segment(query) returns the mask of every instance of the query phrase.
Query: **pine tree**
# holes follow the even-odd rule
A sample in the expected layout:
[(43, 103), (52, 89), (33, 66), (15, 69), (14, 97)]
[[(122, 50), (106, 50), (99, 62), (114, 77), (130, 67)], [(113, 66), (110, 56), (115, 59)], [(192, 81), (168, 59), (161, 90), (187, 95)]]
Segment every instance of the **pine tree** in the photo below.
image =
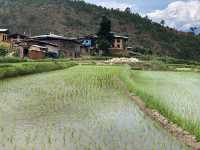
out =
[(103, 15), (102, 20), (100, 24), (100, 28), (97, 34), (98, 35), (98, 39), (97, 42), (99, 50), (102, 50), (104, 55), (110, 55), (110, 53), (109, 48), (111, 47), (113, 39), (113, 36), (111, 32), (111, 22), (105, 15), (104, 17)]

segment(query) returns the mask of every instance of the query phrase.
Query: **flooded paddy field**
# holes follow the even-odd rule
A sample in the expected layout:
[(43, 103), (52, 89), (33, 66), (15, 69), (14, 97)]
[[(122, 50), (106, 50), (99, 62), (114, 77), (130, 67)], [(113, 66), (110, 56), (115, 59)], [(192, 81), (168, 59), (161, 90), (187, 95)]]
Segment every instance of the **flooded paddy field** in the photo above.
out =
[(179, 142), (156, 123), (144, 115), (134, 103), (123, 93), (123, 88), (118, 85), (116, 81), (122, 68), (121, 67), (83, 66), (77, 66), (72, 68), (60, 71), (27, 76), (3, 80), (0, 81), (0, 149), (5, 150), (57, 150), (134, 150), (161, 150), (159, 149), (170, 150), (174, 149), (179, 150), (188, 149), (186, 146)]

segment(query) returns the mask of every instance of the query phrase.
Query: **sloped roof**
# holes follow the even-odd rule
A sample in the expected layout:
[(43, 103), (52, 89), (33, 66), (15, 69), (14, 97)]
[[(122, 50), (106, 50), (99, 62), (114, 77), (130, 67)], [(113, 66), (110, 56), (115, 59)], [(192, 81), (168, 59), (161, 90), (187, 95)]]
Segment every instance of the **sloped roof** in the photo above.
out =
[(40, 44), (49, 45), (57, 47), (59, 46), (57, 45), (56, 44), (44, 41), (42, 41), (35, 39), (26, 39), (21, 42), (36, 42)]
[(8, 32), (8, 29), (0, 29), (0, 32)]
[(119, 38), (128, 39), (130, 37), (126, 36), (114, 35), (115, 38)]
[(47, 49), (48, 48), (43, 46), (37, 45), (33, 45), (30, 47), (35, 47), (43, 49)]
[(18, 36), (25, 38), (29, 37), (28, 36), (23, 34), (15, 33), (14, 34), (10, 34), (9, 37), (12, 38), (13, 37), (14, 38)]
[(65, 37), (60, 35), (50, 34), (47, 34), (45, 35), (34, 36), (30, 38), (32, 39), (43, 40), (48, 39), (63, 40), (67, 41), (71, 41), (75, 43), (80, 44), (77, 40), (77, 38), (73, 38)]

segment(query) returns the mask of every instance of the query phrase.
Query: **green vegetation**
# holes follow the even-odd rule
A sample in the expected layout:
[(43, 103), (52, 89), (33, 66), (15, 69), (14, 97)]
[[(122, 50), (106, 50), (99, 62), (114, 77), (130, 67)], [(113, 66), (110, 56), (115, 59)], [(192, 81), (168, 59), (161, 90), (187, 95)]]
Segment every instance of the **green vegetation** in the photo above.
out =
[(0, 80), (0, 134), (0, 149), (42, 149), (46, 150), (65, 149), (86, 149), (91, 150), (95, 149), (102, 150), (118, 150), (138, 150), (161, 149), (169, 150), (173, 149), (180, 150), (188, 149), (178, 142), (159, 126), (145, 116), (138, 108), (124, 93), (124, 87), (118, 83), (119, 77), (124, 67), (104, 66), (80, 66), (80, 65), (65, 70), (22, 77)]
[(99, 49), (103, 51), (103, 55), (105, 55), (109, 56), (110, 54), (109, 48), (111, 47), (113, 39), (113, 35), (111, 33), (111, 22), (105, 15), (104, 17), (103, 15), (102, 20), (100, 24), (100, 28), (97, 34), (98, 36), (97, 44)]
[(0, 64), (3, 63), (14, 63), (25, 62), (29, 61), (26, 59), (22, 59), (18, 57), (0, 57)]
[(6, 56), (8, 52), (8, 49), (2, 45), (0, 45), (0, 58), (2, 56)]
[(199, 90), (200, 78), (198, 73), (186, 72), (170, 72), (164, 71), (166, 72), (152, 71), (133, 71), (130, 73), (125, 72), (126, 76), (122, 76), (123, 81), (128, 85), (130, 91), (134, 92), (142, 98), (148, 107), (158, 110), (162, 115), (166, 116), (170, 120), (196, 136), (199, 141), (200, 139), (200, 116), (199, 118), (200, 110), (199, 112), (200, 103), (199, 101), (200, 97)]
[(58, 34), (64, 34), (67, 36), (75, 36), (75, 37), (87, 34), (93, 34), (97, 32), (99, 28), (99, 24), (101, 20), (102, 15), (107, 15), (112, 22), (112, 31), (119, 33), (119, 34), (128, 35), (130, 40), (129, 45), (130, 46), (136, 47), (136, 51), (140, 51), (146, 54), (152, 54), (160, 56), (168, 56), (185, 59), (192, 60), (199, 60), (200, 56), (200, 40), (199, 36), (195, 36), (189, 33), (183, 33), (167, 27), (163, 27), (162, 25), (153, 22), (147, 18), (148, 17), (143, 18), (137, 14), (133, 14), (129, 11), (121, 12), (121, 11), (112, 9), (110, 10), (83, 2), (83, 1), (57, 0), (58, 1), (52, 0), (15, 0), (0, 0), (0, 18), (1, 26), (7, 28), (11, 29), (11, 32), (24, 33), (35, 35), (38, 34), (44, 34), (52, 32)]
[(26, 75), (36, 73), (46, 72), (56, 70), (63, 69), (76, 65), (75, 63), (71, 62), (38, 62), (30, 62), (26, 63), (10, 64), (0, 64), (0, 79), (4, 78), (13, 77), (24, 75)]

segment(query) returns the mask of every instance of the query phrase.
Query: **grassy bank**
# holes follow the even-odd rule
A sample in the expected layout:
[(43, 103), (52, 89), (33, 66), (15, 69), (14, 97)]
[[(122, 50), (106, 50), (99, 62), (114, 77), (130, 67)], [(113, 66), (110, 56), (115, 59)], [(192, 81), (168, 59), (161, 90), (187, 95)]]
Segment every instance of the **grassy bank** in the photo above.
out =
[(64, 69), (76, 65), (76, 63), (72, 62), (25, 62), (27, 63), (23, 63), (7, 64), (1, 64), (0, 67), (0, 79), (11, 77), (13, 77), (18, 76), (31, 74), (38, 73), (46, 72), (55, 70)]
[(200, 119), (199, 115), (200, 113), (199, 109), (200, 103), (199, 104), (200, 95), (198, 91), (200, 90), (198, 86), (200, 83), (200, 79), (198, 73), (184, 72), (175, 72), (143, 71), (134, 71), (130, 72), (127, 68), (120, 77), (126, 84), (129, 90), (137, 95), (141, 97), (147, 106), (147, 107), (158, 110), (162, 115), (166, 117), (171, 121), (182, 127), (184, 129), (193, 134), (197, 137), (197, 140), (200, 140)]

